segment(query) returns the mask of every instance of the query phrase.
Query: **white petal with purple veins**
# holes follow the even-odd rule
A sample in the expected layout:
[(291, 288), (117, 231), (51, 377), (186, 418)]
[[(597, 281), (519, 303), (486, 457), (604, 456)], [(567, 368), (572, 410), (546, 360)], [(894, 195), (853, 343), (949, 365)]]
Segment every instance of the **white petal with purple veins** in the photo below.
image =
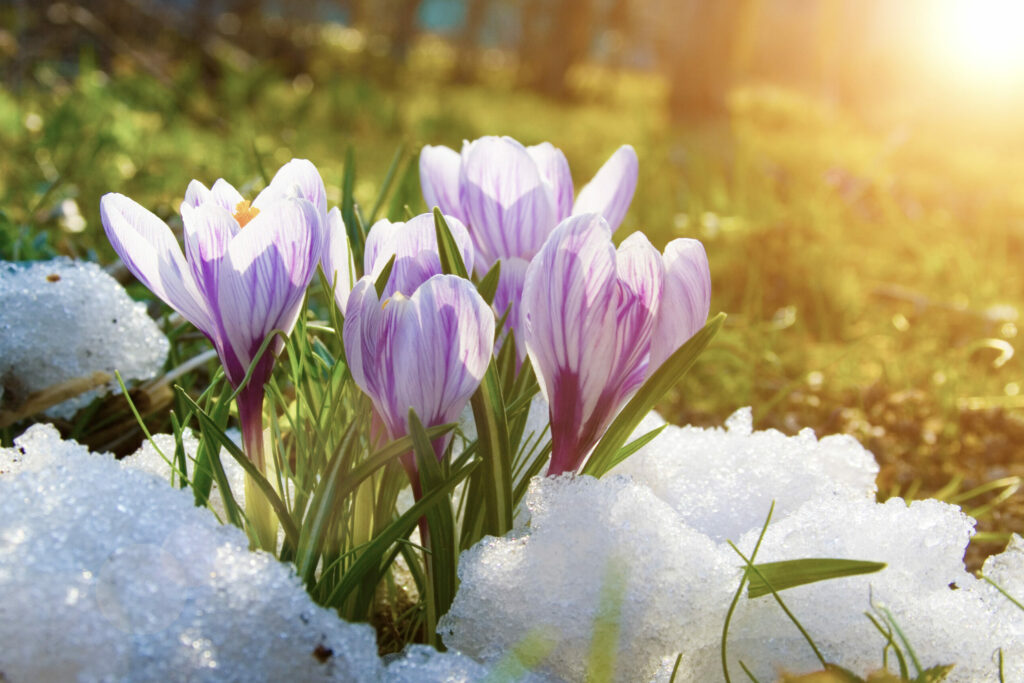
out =
[(347, 232), (339, 210), (336, 206), (328, 214), (327, 226), (324, 231), (324, 244), (321, 260), (321, 265), (328, 281), (334, 288), (335, 301), (344, 316), (348, 297), (353, 285), (355, 269)]
[(618, 149), (598, 171), (590, 182), (584, 186), (577, 197), (572, 214), (579, 214), (595, 212), (603, 215), (613, 232), (619, 227), (627, 212), (635, 191), (638, 175), (638, 160), (634, 149), (627, 144)]
[(510, 138), (484, 137), (464, 148), (460, 173), (460, 200), (478, 251), (479, 267), (486, 270), (499, 258), (508, 257), (532, 258), (558, 221), (553, 188), (541, 175), (533, 159), (523, 146)]
[(560, 221), (570, 216), (572, 212), (574, 200), (574, 188), (569, 166), (565, 156), (563, 152), (549, 143), (545, 142), (538, 145), (527, 147), (527, 151), (534, 160), (542, 176), (552, 187), (554, 194), (556, 206), (556, 220)]
[(129, 270), (155, 294), (201, 330), (208, 333), (212, 326), (210, 315), (205, 302), (198, 289), (180, 248), (169, 227), (155, 215), (132, 200), (120, 194), (108, 193), (102, 197), (100, 205), (101, 219), (110, 242)]
[(227, 263), (222, 267), (218, 299), (224, 334), (243, 368), (251, 361), (267, 333), (276, 328), (290, 334), (306, 290), (321, 255), (322, 231), (318, 213), (311, 203), (301, 198), (277, 203), (260, 212), (232, 241), (227, 252)]
[(238, 223), (228, 211), (214, 202), (207, 202), (194, 209), (187, 203), (183, 203), (182, 207), (186, 256), (197, 285), (206, 300), (211, 306), (212, 317), (217, 318), (216, 309), (217, 294), (220, 268), (232, 239), (240, 230)]
[(459, 176), (461, 161), (459, 153), (449, 147), (425, 145), (421, 151), (419, 165), (421, 188), (428, 211), (438, 206), (444, 214), (455, 216), (465, 221), (461, 208), (459, 197)]
[(326, 222), (327, 213), (326, 190), (321, 176), (313, 163), (304, 159), (292, 159), (278, 170), (271, 182), (252, 202), (253, 207), (262, 210), (267, 206), (283, 199), (301, 197), (310, 202), (317, 211), (322, 221)]
[(665, 247), (664, 260), (666, 270), (665, 289), (661, 302), (652, 344), (650, 365), (651, 371), (662, 365), (663, 361), (705, 325), (709, 313), (711, 282), (708, 260), (703, 245), (697, 240), (680, 238), (672, 241)]

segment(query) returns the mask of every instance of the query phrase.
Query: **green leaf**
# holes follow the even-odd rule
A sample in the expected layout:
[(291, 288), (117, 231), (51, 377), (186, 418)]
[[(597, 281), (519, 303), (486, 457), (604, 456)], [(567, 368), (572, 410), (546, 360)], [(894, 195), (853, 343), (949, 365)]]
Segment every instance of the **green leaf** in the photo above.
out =
[(649, 431), (621, 448), (611, 463), (609, 469), (613, 468), (618, 464), (625, 460), (655, 439), (669, 425), (666, 424)]
[(719, 313), (689, 340), (672, 354), (644, 383), (611, 424), (580, 472), (600, 478), (613, 466), (620, 448), (624, 445), (639, 423), (690, 368), (721, 327), (726, 317), (725, 313)]
[(937, 665), (920, 672), (914, 683), (938, 683), (946, 679), (954, 668), (954, 664)]
[(477, 445), (482, 462), (479, 482), (482, 487), (485, 512), (485, 533), (496, 536), (503, 535), (513, 528), (513, 490), (512, 463), (513, 453), (509, 440), (508, 427), (505, 408), (494, 360), (492, 359), (477, 390), (470, 400), (478, 436)]
[(457, 244), (444, 217), (439, 208), (435, 207), (433, 211), (435, 226), (436, 236), (442, 269), (443, 273), (456, 275), (469, 280), (469, 275)]
[(450, 476), (443, 486), (423, 494), (422, 498), (418, 501), (396, 520), (387, 526), (368, 543), (359, 550), (359, 556), (342, 578), (334, 587), (323, 603), (324, 605), (336, 607), (343, 603), (352, 591), (359, 586), (372, 570), (386, 571), (387, 567), (381, 567), (381, 560), (391, 546), (408, 535), (419, 519), (429, 509), (441, 501), (447, 502), (447, 497), (455, 486), (473, 471), (479, 461), (474, 461)]
[[(427, 616), (427, 638), (433, 644), (437, 644), (436, 628), (437, 620), (448, 611), (454, 599), (457, 586), (456, 568), (458, 561), (458, 550), (454, 517), (449, 499), (443, 498), (427, 510), (425, 516), (427, 532), (422, 540), (428, 551), (425, 558), (431, 589), (428, 593)], [(413, 444), (422, 495), (437, 489), (443, 489), (446, 480), (442, 464), (437, 457), (433, 445), (415, 411), (410, 408), (408, 415), (408, 427)]]
[(387, 170), (376, 199), (369, 215), (369, 221), (372, 226), (379, 211), (385, 200), (396, 175), (397, 169), (405, 155), (405, 144), (403, 143), (397, 149)]
[[(267, 479), (245, 455), (241, 450), (217, 425), (212, 418), (181, 389), (176, 387), (182, 397), (196, 413), (205, 434), (212, 434), (238, 463), (260, 489), (273, 509), (284, 531), (287, 543), (294, 547), (299, 537), (299, 532), (286, 506)], [(214, 458), (215, 470), (219, 467), (219, 458)], [(226, 476), (223, 483), (226, 485)]]
[(362, 275), (362, 268), (365, 243), (365, 234), (362, 229), (362, 225), (357, 215), (354, 196), (355, 175), (356, 171), (353, 147), (349, 145), (346, 150), (342, 186), (342, 201), (340, 211), (347, 232), (355, 266), (358, 275)]
[(392, 255), (386, 264), (375, 282), (375, 288), (378, 299), (381, 297), (386, 287), (395, 263), (396, 255)]
[(478, 292), (488, 305), (492, 305), (495, 297), (500, 278), (501, 261), (499, 260), (492, 266), (480, 281), (477, 287)]
[(746, 578), (749, 582), (748, 597), (752, 599), (777, 591), (820, 581), (877, 572), (885, 568), (886, 563), (843, 559), (825, 558), (807, 558), (757, 564), (746, 569)]

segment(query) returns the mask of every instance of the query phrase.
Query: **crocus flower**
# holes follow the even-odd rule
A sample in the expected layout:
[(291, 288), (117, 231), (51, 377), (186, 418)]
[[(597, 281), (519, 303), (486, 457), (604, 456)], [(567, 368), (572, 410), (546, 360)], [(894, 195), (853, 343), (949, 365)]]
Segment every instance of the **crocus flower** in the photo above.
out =
[[(354, 287), (347, 303), (343, 337), (349, 367), (355, 382), (371, 399), (391, 438), (398, 438), (408, 434), (407, 412), (412, 408), (426, 427), (455, 421), (480, 383), (491, 358), (495, 323), (492, 311), (469, 281), (452, 275), (436, 275), (421, 283), (409, 297), (399, 292), (384, 300), (378, 297), (372, 276), (364, 276)], [(409, 454), (402, 458), (415, 491), (419, 491), (414, 458)], [(444, 440), (434, 443), (438, 457), (443, 456)]]
[(525, 359), (519, 306), (526, 263), (532, 259), (558, 223), (571, 215), (593, 212), (603, 215), (613, 231), (620, 225), (628, 209), (637, 183), (638, 163), (635, 151), (628, 145), (620, 146), (573, 201), (574, 187), (567, 160), (561, 151), (548, 142), (526, 148), (510, 137), (485, 137), (464, 143), (460, 154), (444, 146), (424, 146), (419, 157), (421, 186), (426, 203), (460, 219), (467, 225), (477, 251), (477, 273), (487, 272), (497, 259), (503, 261), (495, 310), (502, 316), (509, 305), (505, 328), (516, 333), (518, 366)]
[(553, 446), (549, 475), (578, 470), (622, 405), (666, 358), (704, 325), (710, 304), (710, 276), (704, 247), (696, 240), (678, 239), (669, 244), (663, 257), (640, 232), (628, 236), (617, 249), (612, 245), (610, 225), (597, 213), (571, 217), (560, 224), (527, 269), (522, 300), (526, 346), (549, 407)]
[[(232, 186), (221, 178), (209, 189), (196, 180), (190, 184), (181, 207), (185, 238), (184, 255), (169, 227), (155, 215), (124, 195), (110, 193), (101, 198), (101, 218), (109, 240), (129, 270), (161, 299), (202, 331), (214, 344), (231, 385), (238, 389), (265, 338), (273, 330), (291, 331), (299, 314), (303, 297), (321, 256), (326, 209), (324, 185), (312, 162), (295, 159), (281, 168), (268, 187), (250, 203)], [(263, 388), (272, 371), (275, 355), (284, 343), (278, 338), (258, 361), (249, 382), (238, 395), (238, 409), (246, 454), (262, 472), (264, 465), (262, 438), (262, 412)]]
[[(408, 296), (430, 277), (442, 274), (433, 213), (426, 213), (415, 217), (406, 222), (394, 222), (384, 219), (376, 222), (367, 235), (364, 253), (364, 272), (376, 281), (393, 255), (395, 260), (388, 282), (382, 293), (382, 299), (390, 298), (396, 291)], [(459, 249), (467, 270), (471, 272), (474, 264), (475, 253), (469, 233), (461, 221), (452, 216), (445, 216), (450, 231)]]
[(571, 215), (593, 212), (603, 214), (613, 232), (623, 220), (637, 185), (638, 163), (635, 152), (629, 144), (620, 147), (573, 200), (574, 189), (568, 163), (563, 153), (548, 142), (526, 148), (512, 138), (488, 136), (463, 144), (461, 154), (443, 146), (424, 146), (419, 159), (421, 186), (426, 203), (458, 218), (468, 226), (478, 253), (478, 269), (485, 273), (497, 259), (515, 258), (532, 259), (557, 224)]
[(336, 206), (328, 213), (324, 233), (324, 244), (321, 259), (321, 265), (328, 282), (334, 289), (335, 302), (344, 315), (347, 300), (353, 286), (354, 274), (353, 258), (345, 226), (339, 210)]

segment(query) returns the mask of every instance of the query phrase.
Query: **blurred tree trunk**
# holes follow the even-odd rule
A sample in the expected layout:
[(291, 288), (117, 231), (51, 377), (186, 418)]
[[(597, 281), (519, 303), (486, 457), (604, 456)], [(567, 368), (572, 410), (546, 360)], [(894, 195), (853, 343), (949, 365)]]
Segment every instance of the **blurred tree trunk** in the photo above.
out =
[(669, 111), (674, 120), (710, 117), (723, 114), (726, 109), (726, 98), (734, 82), (737, 50), (745, 19), (753, 7), (751, 0), (667, 0), (653, 17), (657, 28), (659, 52), (669, 84)]
[(585, 58), (590, 48), (593, 35), (594, 0), (524, 0), (522, 16), (523, 30), (519, 50), (521, 75), (520, 83), (551, 97), (564, 99), (570, 94), (566, 77), (571, 67)]
[(479, 52), (479, 44), (481, 31), (485, 23), (490, 5), (492, 0), (466, 0), (466, 17), (458, 38), (456, 63), (453, 78), (456, 82), (465, 83), (474, 80)]
[(421, 0), (395, 0), (393, 9), (390, 36), (391, 55), (398, 65), (404, 63), (417, 33), (418, 23), (417, 19)]

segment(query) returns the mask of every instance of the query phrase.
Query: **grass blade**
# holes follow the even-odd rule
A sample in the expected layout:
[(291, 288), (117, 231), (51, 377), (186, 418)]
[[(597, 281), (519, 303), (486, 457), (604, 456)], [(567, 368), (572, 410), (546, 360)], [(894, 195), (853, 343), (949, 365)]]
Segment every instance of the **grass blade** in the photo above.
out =
[(878, 572), (886, 567), (885, 563), (880, 562), (827, 558), (805, 558), (792, 560), (772, 562), (753, 565), (747, 569), (745, 577), (749, 583), (748, 597), (752, 599), (766, 595), (772, 592), (825, 580)]
[(616, 460), (616, 455), (640, 422), (654, 407), (657, 403), (693, 365), (700, 354), (707, 346), (721, 327), (726, 317), (725, 313), (719, 313), (689, 340), (672, 354), (648, 379), (613, 421), (580, 472), (599, 478), (605, 474)]

